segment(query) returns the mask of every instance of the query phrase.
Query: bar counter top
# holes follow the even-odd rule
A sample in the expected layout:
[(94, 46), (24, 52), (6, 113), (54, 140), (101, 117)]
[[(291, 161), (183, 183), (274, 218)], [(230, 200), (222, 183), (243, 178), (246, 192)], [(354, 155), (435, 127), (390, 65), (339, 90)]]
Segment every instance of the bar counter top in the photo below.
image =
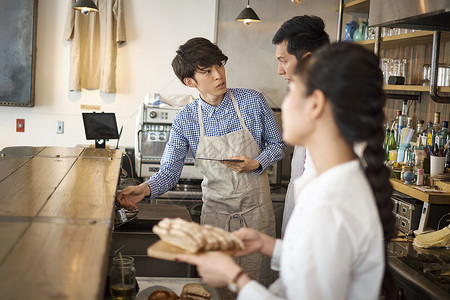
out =
[(119, 178), (122, 154), (120, 150), (81, 148), (47, 147), (6, 147), (0, 153), (0, 294), (2, 299), (103, 299), (113, 221), (115, 195)]

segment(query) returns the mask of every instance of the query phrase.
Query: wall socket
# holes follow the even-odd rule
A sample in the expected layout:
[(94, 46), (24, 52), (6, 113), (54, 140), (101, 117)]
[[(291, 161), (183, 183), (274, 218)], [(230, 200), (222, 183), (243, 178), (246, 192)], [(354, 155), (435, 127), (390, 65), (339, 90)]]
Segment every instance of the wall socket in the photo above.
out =
[(62, 121), (57, 121), (57, 126), (56, 133), (59, 134), (63, 134), (64, 132), (64, 122)]
[(24, 132), (25, 130), (25, 119), (16, 119), (16, 132)]

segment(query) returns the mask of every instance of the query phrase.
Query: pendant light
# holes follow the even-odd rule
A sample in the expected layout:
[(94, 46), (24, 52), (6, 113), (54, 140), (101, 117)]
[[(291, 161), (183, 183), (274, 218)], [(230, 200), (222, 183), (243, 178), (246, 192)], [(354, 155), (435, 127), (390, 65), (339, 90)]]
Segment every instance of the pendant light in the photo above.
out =
[(78, 10), (82, 11), (80, 12), (86, 15), (87, 14), (90, 12), (98, 12), (98, 8), (95, 3), (91, 0), (78, 0), (73, 7), (73, 9)]
[(249, 1), (251, 0), (248, 0), (248, 4), (246, 8), (241, 11), (241, 12), (235, 20), (238, 21), (242, 22), (247, 25), (248, 25), (253, 22), (261, 22), (261, 21), (254, 10), (251, 7), (250, 9)]

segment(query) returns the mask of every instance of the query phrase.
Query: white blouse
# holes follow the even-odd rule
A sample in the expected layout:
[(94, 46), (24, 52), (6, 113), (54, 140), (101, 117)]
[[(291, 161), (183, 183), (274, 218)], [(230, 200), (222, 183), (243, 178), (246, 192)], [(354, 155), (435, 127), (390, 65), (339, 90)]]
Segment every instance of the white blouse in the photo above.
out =
[(317, 177), (313, 172), (296, 180), (295, 187), (296, 205), (287, 227), (284, 241), (277, 240), (272, 259), (273, 268), (280, 267), (280, 278), (268, 289), (253, 280), (245, 285), (238, 295), (238, 300), (249, 299), (378, 299), (384, 271), (384, 247), (382, 227), (374, 197), (369, 183), (360, 165), (359, 159), (334, 167)]

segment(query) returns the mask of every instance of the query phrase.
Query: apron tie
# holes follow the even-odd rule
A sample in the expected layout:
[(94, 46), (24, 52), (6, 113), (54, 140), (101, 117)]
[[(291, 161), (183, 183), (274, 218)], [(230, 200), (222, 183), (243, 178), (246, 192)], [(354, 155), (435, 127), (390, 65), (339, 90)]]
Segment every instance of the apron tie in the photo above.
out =
[(240, 220), (244, 227), (248, 227), (246, 222), (242, 215), (243, 215), (249, 212), (258, 207), (262, 206), (263, 205), (259, 205), (255, 207), (253, 207), (251, 208), (241, 212), (236, 212), (228, 215), (225, 221), (225, 230), (229, 232), (231, 220), (234, 218), (238, 218)]

